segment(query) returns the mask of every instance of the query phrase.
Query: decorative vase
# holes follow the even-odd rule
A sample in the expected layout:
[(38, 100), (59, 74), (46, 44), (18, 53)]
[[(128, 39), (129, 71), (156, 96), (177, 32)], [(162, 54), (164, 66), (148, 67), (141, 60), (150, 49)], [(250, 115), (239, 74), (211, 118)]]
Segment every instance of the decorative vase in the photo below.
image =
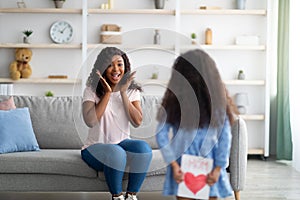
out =
[(248, 94), (243, 92), (235, 94), (235, 98), (234, 100), (240, 114), (246, 114), (247, 112), (247, 108), (245, 107), (249, 105), (249, 103)]
[(25, 4), (24, 0), (20, 0), (22, 1), (18, 1), (17, 4), (18, 8), (26, 8), (26, 4)]
[(155, 4), (155, 8), (158, 9), (163, 9), (165, 4), (165, 0), (154, 0)]
[(154, 39), (154, 44), (160, 45), (160, 34), (158, 29), (155, 30)]
[(29, 38), (29, 37), (24, 36), (23, 39), (23, 43), (25, 43), (29, 44), (30, 43)]
[(60, 0), (54, 0), (55, 8), (62, 8), (64, 3), (64, 1)]
[(108, 9), (113, 9), (114, 7), (114, 0), (108, 0)]
[(245, 9), (246, 5), (246, 0), (236, 0), (236, 8), (239, 9)]
[(196, 38), (192, 38), (191, 41), (192, 44), (195, 45), (197, 44), (197, 39)]
[(237, 108), (239, 112), (239, 114), (246, 114), (247, 112), (247, 110), (245, 106), (237, 106)]
[(205, 32), (205, 44), (207, 45), (211, 45), (212, 43), (212, 30), (209, 28), (207, 28)]

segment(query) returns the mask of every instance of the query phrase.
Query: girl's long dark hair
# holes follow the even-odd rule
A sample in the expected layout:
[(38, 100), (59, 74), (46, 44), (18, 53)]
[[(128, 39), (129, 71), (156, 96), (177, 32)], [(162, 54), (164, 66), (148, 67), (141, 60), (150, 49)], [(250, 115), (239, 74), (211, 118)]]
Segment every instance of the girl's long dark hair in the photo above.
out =
[[(107, 69), (111, 64), (113, 56), (118, 55), (122, 57), (124, 61), (125, 68), (124, 75), (120, 83), (122, 83), (122, 81), (126, 80), (128, 76), (131, 72), (131, 68), (128, 56), (124, 52), (117, 48), (113, 47), (107, 47), (103, 49), (102, 50), (97, 57), (92, 70), (87, 80), (87, 81), (86, 85), (91, 87), (98, 97), (101, 98), (104, 94), (104, 89), (101, 83), (99, 76), (95, 73), (99, 70), (104, 78), (107, 80), (106, 75), (106, 71)], [(129, 89), (137, 89), (141, 91), (142, 91), (142, 89), (140, 85), (139, 85), (134, 81), (132, 81), (131, 86), (130, 84)]]
[[(203, 127), (210, 124), (214, 127), (222, 125), (224, 118), (222, 119), (222, 113), (227, 115), (231, 124), (234, 122), (234, 114), (238, 112), (233, 102), (230, 98), (213, 59), (205, 52), (202, 50), (198, 49), (196, 50), (191, 50), (180, 56), (176, 59), (172, 68), (172, 75), (162, 101), (161, 108), (157, 116), (158, 121), (162, 122), (165, 121), (177, 127), (180, 126), (189, 129)], [(183, 83), (187, 81), (187, 85)]]

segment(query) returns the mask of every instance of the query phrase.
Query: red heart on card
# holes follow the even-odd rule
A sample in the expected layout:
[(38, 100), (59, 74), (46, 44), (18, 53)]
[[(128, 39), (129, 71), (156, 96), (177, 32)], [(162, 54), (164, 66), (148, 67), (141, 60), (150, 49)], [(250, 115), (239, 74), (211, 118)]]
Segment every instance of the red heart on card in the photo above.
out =
[(192, 173), (188, 172), (184, 174), (184, 181), (188, 189), (191, 190), (196, 196), (196, 193), (202, 189), (206, 184), (206, 180), (207, 176), (203, 174), (197, 175), (199, 176), (194, 176)]

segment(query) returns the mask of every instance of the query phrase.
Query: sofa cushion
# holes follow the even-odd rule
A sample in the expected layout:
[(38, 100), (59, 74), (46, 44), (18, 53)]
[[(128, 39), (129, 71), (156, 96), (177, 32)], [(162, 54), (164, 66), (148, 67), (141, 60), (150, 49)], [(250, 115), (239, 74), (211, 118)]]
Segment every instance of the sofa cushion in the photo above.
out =
[(54, 150), (43, 150), (35, 152), (20, 152), (8, 154), (0, 154), (0, 173), (22, 174), (47, 174), (66, 175), (82, 177), (88, 177), (95, 178), (98, 173), (91, 168), (83, 161), (81, 157), (80, 150), (72, 150), (60, 149)]
[(19, 109), (5, 110), (0, 110), (0, 154), (5, 153), (23, 151), (34, 151), (39, 150), (39, 146), (36, 139), (35, 135), (33, 131), (32, 125), (28, 108), (17, 108)]
[(7, 99), (6, 99), (1, 100), (0, 98), (0, 110), (7, 110), (14, 109), (16, 108), (13, 97), (12, 96)]
[(166, 173), (167, 165), (168, 165), (164, 160), (162, 156), (161, 151), (158, 149), (156, 149), (152, 151), (153, 157), (150, 164), (147, 175), (148, 176), (165, 175)]
[[(14, 100), (17, 107), (29, 107), (34, 131), (41, 149), (57, 149), (55, 148), (77, 149), (81, 148), (87, 136), (88, 128), (84, 123), (81, 110), (82, 106), (82, 97), (78, 96), (72, 97), (48, 97), (26, 96), (14, 96)], [(143, 111), (143, 120), (141, 125), (137, 128), (131, 127), (131, 138), (146, 140), (154, 150), (158, 148), (155, 137), (156, 133), (157, 120), (156, 119), (156, 114), (161, 102), (161, 96), (141, 95), (141, 104)]]
[(81, 110), (81, 97), (55, 97), (21, 96), (14, 96), (14, 100), (17, 107), (29, 107), (33, 128), (37, 138), (40, 148), (47, 149), (80, 149), (82, 146), (87, 134), (87, 127), (83, 121)]

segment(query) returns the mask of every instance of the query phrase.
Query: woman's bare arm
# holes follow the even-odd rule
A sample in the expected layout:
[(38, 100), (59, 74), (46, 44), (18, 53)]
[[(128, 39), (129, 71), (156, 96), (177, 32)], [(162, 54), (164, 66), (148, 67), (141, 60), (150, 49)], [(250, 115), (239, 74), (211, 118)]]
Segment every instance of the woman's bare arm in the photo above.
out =
[(105, 110), (109, 100), (112, 90), (110, 86), (102, 76), (99, 70), (96, 71), (96, 72), (100, 79), (101, 83), (103, 86), (105, 93), (102, 97), (98, 104), (95, 105), (95, 103), (91, 101), (87, 101), (83, 103), (83, 116), (84, 120), (88, 127), (90, 127), (90, 128), (96, 125), (102, 116)]
[(126, 112), (129, 119), (131, 123), (134, 127), (138, 127), (142, 122), (142, 109), (140, 103), (140, 101), (136, 101), (130, 102), (126, 93), (127, 92), (121, 92), (121, 94), (124, 106), (125, 112)]
[(110, 92), (106, 93), (105, 93), (101, 100), (100, 100), (98, 104), (95, 105), (95, 102), (89, 101), (85, 101), (83, 104), (83, 118), (88, 127), (90, 127), (90, 128), (96, 125), (102, 116), (105, 110), (109, 100), (110, 96)]

